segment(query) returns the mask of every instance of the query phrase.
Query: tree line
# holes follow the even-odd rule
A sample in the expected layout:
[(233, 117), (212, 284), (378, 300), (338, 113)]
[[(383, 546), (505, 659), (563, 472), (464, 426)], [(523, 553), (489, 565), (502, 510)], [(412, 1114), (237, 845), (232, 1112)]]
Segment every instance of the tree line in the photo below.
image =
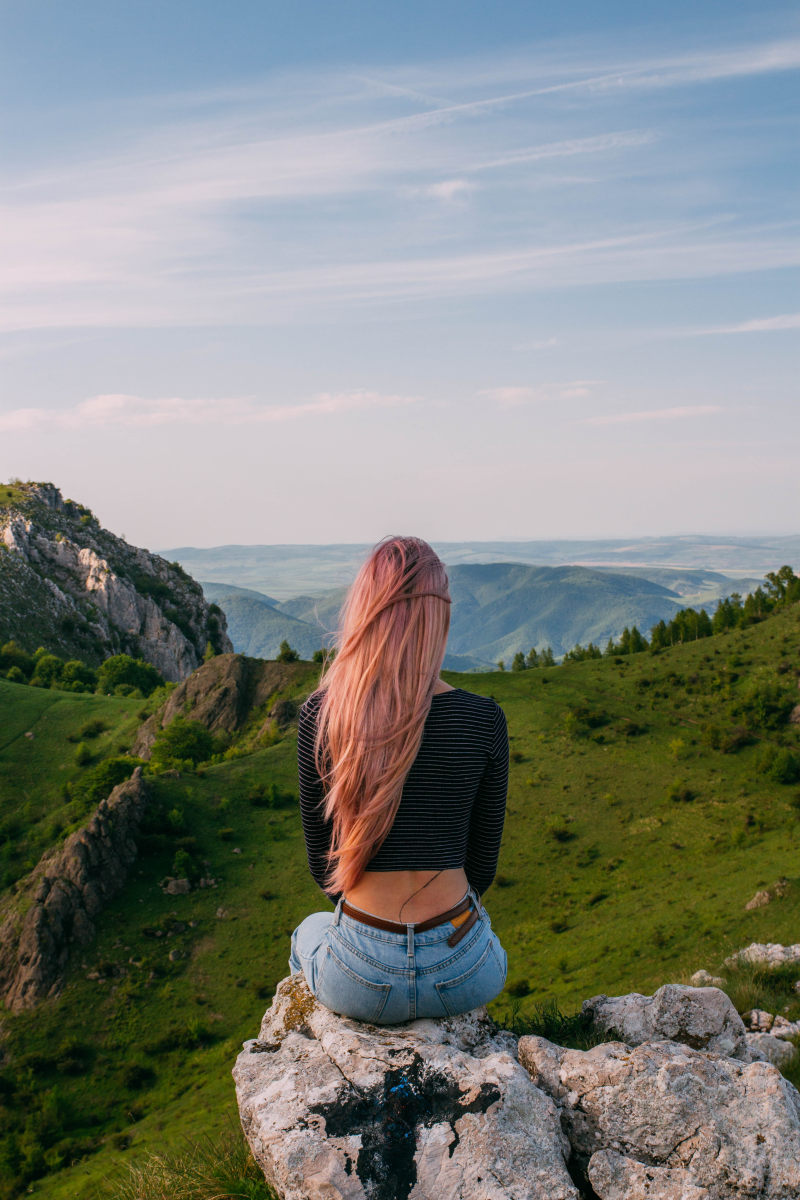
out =
[[(760, 621), (776, 610), (800, 601), (800, 579), (787, 564), (777, 571), (766, 574), (764, 584), (743, 598), (738, 592), (719, 601), (713, 615), (702, 609), (687, 608), (680, 610), (668, 621), (662, 619), (650, 629), (650, 640), (635, 626), (624, 628), (617, 642), (611, 637), (604, 650), (591, 641), (585, 646), (578, 644), (563, 656), (562, 663), (634, 654), (648, 650), (655, 652), (683, 643), (694, 641), (733, 629), (744, 628)], [(551, 647), (537, 653), (534, 647), (526, 654), (522, 651), (516, 652), (510, 668), (517, 671), (553, 666), (555, 662)], [(499, 670), (506, 670), (502, 659), (497, 665)]]

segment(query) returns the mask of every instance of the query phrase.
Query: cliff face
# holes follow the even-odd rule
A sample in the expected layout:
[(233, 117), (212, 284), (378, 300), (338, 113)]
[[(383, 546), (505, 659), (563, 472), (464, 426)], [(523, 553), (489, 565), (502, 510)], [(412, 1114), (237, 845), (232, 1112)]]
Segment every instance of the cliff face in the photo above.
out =
[(34, 1007), (43, 998), (57, 993), (74, 944), (87, 944), (95, 936), (95, 921), (110, 898), (122, 889), (137, 852), (136, 836), (148, 802), (148, 792), (140, 767), (136, 767), (131, 779), (117, 786), (101, 803), (86, 826), (72, 834), (60, 849), (46, 855), (0, 912), (0, 996), (11, 1012)]
[(112, 654), (127, 653), (144, 658), (172, 682), (186, 678), (200, 663), (209, 640), (217, 653), (233, 651), (223, 613), (204, 599), (201, 587), (178, 566), (103, 529), (89, 510), (70, 500), (64, 500), (58, 488), (45, 482), (0, 487), (0, 643), (13, 638), (31, 653), (40, 645), (62, 656), (80, 658), (94, 666)]

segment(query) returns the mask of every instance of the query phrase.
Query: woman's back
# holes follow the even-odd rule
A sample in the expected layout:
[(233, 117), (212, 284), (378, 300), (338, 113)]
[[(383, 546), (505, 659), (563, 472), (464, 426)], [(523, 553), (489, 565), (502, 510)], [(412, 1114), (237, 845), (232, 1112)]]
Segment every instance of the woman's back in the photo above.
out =
[[(402, 919), (408, 922), (419, 922), (454, 905), (464, 894), (468, 885), (481, 895), (494, 878), (503, 826), (508, 768), (508, 740), (504, 715), (494, 700), (442, 684), (434, 694), (424, 728), (420, 748), (406, 778), (394, 822), (377, 852), (370, 858), (360, 879), (346, 891), (349, 903), (392, 920)], [(301, 810), (310, 868), (316, 880), (323, 887), (330, 840), (330, 826), (323, 819), (320, 804), (323, 792), (313, 753), (319, 697), (315, 693), (301, 710), (298, 732)], [(339, 893), (329, 893), (335, 901)]]

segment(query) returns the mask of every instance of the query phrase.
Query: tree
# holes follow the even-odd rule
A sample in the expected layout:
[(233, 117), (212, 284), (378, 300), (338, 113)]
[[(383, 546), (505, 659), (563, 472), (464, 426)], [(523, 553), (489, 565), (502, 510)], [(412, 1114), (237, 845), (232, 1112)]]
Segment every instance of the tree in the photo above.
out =
[(194, 765), (209, 760), (216, 749), (213, 736), (201, 722), (183, 717), (176, 717), (163, 729), (157, 735), (152, 748), (151, 763), (156, 769), (161, 770), (189, 762)]
[(540, 665), (543, 667), (551, 667), (555, 665), (554, 655), (551, 647), (549, 645), (541, 652), (540, 659)]
[(535, 669), (540, 665), (538, 652), (535, 647), (532, 647), (528, 653), (525, 664), (528, 669)]
[(290, 646), (287, 640), (283, 640), (280, 645), (277, 657), (277, 661), (286, 663), (299, 661), (299, 653)]
[(128, 655), (120, 654), (107, 658), (98, 669), (98, 690), (105, 694), (113, 694), (119, 686), (137, 689), (146, 697), (159, 686), (163, 684), (164, 680), (155, 667), (141, 659), (135, 659)]
[(526, 668), (526, 662), (524, 653), (520, 651), (515, 654), (512, 663), (512, 671), (524, 671)]

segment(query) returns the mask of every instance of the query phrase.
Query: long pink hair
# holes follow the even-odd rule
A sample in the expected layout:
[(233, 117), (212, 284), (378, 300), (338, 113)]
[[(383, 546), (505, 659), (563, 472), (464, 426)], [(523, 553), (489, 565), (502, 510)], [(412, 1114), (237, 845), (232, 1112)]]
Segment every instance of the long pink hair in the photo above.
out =
[(325, 817), (333, 822), (327, 889), (344, 893), (355, 884), (387, 835), (396, 815), (406, 776), (418, 752), (437, 677), (441, 668), (449, 626), (450, 606), (446, 568), (430, 546), (419, 538), (392, 536), (378, 543), (360, 570), (342, 607), (335, 657), (326, 664), (319, 689), (322, 694), (315, 741), (316, 764), (325, 786)]

